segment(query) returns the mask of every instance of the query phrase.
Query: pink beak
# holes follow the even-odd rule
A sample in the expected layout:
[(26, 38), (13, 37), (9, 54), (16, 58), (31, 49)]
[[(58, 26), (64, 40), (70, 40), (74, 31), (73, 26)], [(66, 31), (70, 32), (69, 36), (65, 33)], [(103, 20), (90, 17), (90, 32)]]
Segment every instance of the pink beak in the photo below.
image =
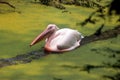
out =
[(31, 42), (30, 46), (32, 46), (44, 39), (46, 36), (47, 38), (47, 36), (50, 32), (51, 31), (47, 29), (45, 30), (40, 34)]

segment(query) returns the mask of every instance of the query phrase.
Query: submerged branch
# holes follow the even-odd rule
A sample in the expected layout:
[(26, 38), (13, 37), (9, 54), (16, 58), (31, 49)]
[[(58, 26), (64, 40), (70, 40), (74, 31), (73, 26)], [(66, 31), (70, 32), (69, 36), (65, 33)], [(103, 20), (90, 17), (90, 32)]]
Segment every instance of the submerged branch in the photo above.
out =
[(7, 2), (0, 1), (0, 4), (5, 4), (9, 6), (11, 6), (9, 7), (16, 9), (14, 8), (16, 7), (11, 4)]
[[(83, 38), (82, 42), (81, 40), (81, 45), (83, 45), (96, 41), (101, 40), (105, 40), (111, 38), (118, 37), (116, 36), (120, 34), (120, 25), (118, 26), (113, 29), (102, 32), (98, 35), (94, 34), (97, 33), (97, 31), (100, 31), (98, 30), (93, 34), (88, 36), (85, 36), (85, 38)], [(100, 29), (100, 28), (99, 27), (99, 29)]]
[[(50, 52), (46, 52), (42, 49), (43, 50), (38, 50), (30, 52), (25, 54), (21, 54), (11, 58), (9, 58), (3, 59), (5, 58), (1, 59), (0, 60), (0, 67), (10, 66), (11, 65), (15, 65), (20, 63), (25, 64), (25, 63), (29, 63), (33, 60), (38, 59), (42, 57), (50, 54)], [(81, 42), (81, 46), (82, 46), (89, 43), (100, 40), (105, 40), (111, 38), (118, 37), (116, 36), (120, 34), (120, 26), (118, 26), (113, 29), (102, 32), (101, 31), (104, 25), (103, 25), (97, 30), (96, 31), (96, 32), (91, 35), (87, 36), (85, 36)]]

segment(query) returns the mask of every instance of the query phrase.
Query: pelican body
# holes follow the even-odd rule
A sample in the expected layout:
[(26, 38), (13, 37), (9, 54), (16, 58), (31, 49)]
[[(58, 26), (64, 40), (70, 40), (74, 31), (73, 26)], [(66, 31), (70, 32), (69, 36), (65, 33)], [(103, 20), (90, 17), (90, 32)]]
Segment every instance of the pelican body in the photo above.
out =
[(53, 52), (60, 52), (69, 51), (74, 49), (79, 46), (80, 46), (80, 41), (81, 41), (83, 37), (80, 32), (79, 32), (76, 30), (71, 29), (67, 28), (60, 29), (54, 24), (49, 24), (45, 30), (34, 39), (30, 45), (31, 46), (37, 43), (45, 38), (46, 38), (45, 42), (46, 42), (45, 46), (45, 50)]

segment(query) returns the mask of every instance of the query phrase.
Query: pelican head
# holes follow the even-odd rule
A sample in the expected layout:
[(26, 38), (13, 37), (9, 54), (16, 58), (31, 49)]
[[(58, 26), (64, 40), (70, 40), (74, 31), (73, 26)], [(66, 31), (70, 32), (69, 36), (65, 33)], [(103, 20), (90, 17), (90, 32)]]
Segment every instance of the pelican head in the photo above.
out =
[(37, 43), (45, 38), (48, 38), (49, 37), (55, 32), (59, 29), (55, 24), (49, 24), (45, 30), (34, 39), (30, 45), (31, 46)]

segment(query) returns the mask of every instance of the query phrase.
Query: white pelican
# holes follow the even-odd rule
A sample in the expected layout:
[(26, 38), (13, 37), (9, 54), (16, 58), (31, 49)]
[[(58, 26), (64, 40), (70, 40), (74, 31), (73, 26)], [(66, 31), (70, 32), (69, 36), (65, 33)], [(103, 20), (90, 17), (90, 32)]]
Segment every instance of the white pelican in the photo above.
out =
[(80, 32), (76, 31), (78, 30), (73, 30), (68, 28), (60, 29), (54, 24), (49, 24), (45, 30), (39, 35), (34, 39), (30, 45), (31, 46), (37, 43), (45, 38), (46, 38), (45, 50), (53, 52), (58, 52), (69, 51), (74, 49), (79, 46), (80, 46), (80, 42), (83, 37)]

